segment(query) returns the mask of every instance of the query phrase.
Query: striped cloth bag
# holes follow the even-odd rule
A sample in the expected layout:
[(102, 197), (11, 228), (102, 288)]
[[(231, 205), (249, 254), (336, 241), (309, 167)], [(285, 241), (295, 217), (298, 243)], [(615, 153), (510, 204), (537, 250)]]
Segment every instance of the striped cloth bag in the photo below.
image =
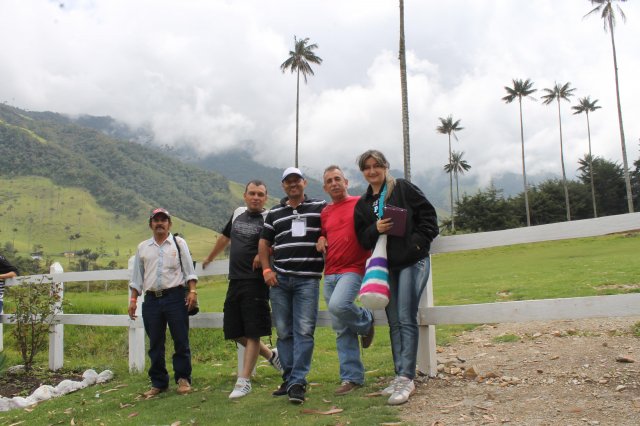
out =
[(385, 308), (389, 301), (390, 293), (388, 281), (389, 277), (387, 255), (387, 234), (381, 234), (378, 238), (376, 245), (372, 254), (366, 263), (365, 274), (359, 292), (359, 298), (363, 306), (370, 310), (377, 310)]

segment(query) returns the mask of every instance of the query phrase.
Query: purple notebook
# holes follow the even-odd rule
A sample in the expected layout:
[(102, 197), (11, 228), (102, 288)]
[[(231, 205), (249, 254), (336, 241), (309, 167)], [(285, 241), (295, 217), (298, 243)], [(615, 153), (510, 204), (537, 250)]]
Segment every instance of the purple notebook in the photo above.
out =
[(390, 205), (385, 205), (384, 210), (383, 219), (391, 218), (393, 222), (393, 226), (387, 233), (388, 235), (395, 236), (405, 236), (407, 217), (407, 210), (403, 208), (397, 207)]

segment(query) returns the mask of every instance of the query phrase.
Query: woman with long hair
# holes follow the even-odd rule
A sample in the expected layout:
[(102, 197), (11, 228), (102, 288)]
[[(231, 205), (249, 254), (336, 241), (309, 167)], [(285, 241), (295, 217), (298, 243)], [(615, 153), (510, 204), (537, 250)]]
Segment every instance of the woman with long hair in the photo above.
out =
[[(435, 209), (418, 187), (403, 179), (394, 179), (389, 172), (389, 163), (382, 152), (375, 150), (368, 150), (358, 157), (357, 163), (369, 185), (366, 192), (356, 204), (354, 217), (356, 232), (360, 244), (366, 249), (373, 249), (380, 235), (387, 234), (387, 250), (389, 277), (390, 298), (386, 310), (389, 325), (395, 377), (382, 393), (389, 396), (388, 403), (392, 405), (404, 404), (415, 391), (414, 379), (415, 375), (419, 333), (417, 321), (418, 305), (429, 276), (430, 268), (429, 250), (431, 242), (439, 233)], [(406, 210), (406, 220), (403, 233), (393, 232), (394, 221), (389, 218), (382, 218), (385, 206), (394, 206)], [(403, 224), (394, 224), (401, 229)]]

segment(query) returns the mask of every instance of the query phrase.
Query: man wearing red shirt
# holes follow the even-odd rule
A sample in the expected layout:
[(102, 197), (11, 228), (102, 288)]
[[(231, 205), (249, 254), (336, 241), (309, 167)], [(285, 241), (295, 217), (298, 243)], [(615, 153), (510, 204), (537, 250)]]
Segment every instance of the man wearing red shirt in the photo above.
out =
[(362, 348), (369, 348), (374, 336), (373, 313), (354, 304), (357, 297), (369, 252), (361, 247), (356, 237), (354, 223), (354, 207), (360, 197), (348, 195), (348, 181), (339, 167), (334, 165), (326, 168), (323, 177), (324, 189), (333, 201), (321, 213), (322, 234), (317, 243), (317, 249), (325, 254), (324, 287), (324, 295), (332, 320), (332, 325), (337, 334), (336, 340), (340, 366), (341, 386), (336, 389), (335, 395), (344, 395), (361, 386), (364, 382), (364, 367), (361, 360), (358, 336), (362, 336)]

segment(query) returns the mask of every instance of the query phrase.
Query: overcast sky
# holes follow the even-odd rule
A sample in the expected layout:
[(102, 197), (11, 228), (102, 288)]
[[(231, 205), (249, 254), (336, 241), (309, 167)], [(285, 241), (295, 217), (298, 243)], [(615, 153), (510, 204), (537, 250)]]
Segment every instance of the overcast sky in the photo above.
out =
[[(109, 115), (135, 126), (150, 125), (159, 141), (170, 145), (189, 144), (204, 152), (216, 152), (252, 140), (256, 159), (280, 168), (293, 164), (295, 136), (295, 75), (279, 71), (296, 37), (310, 37), (323, 61), (300, 93), (300, 164), (308, 170), (320, 170), (332, 163), (353, 167), (356, 156), (370, 147), (385, 151), (393, 168), (402, 169), (402, 136), (398, 41), (398, 1), (331, 0), (249, 1), (108, 0), (94, 1), (0, 0), (0, 36), (3, 54), (0, 63), (0, 101), (20, 108), (74, 114)], [(413, 175), (440, 173), (447, 160), (447, 136), (436, 133), (439, 118), (452, 114), (464, 128), (453, 145), (473, 167), (470, 172), (481, 184), (506, 171), (521, 173), (520, 140), (517, 102), (507, 105), (501, 99), (513, 78), (534, 80), (538, 101), (523, 101), (527, 173), (561, 173), (557, 105), (540, 104), (541, 89), (569, 81), (577, 96), (561, 105), (567, 175), (574, 176), (578, 160), (588, 149), (585, 115), (573, 115), (570, 106), (588, 94), (603, 107), (590, 115), (594, 155), (621, 162), (610, 39), (599, 16), (582, 17), (593, 8), (588, 0), (446, 0), (405, 0), (405, 21)], [(640, 7), (637, 2), (621, 3), (628, 21), (618, 20), (616, 36), (623, 114), (630, 166), (639, 156), (640, 120)]]

